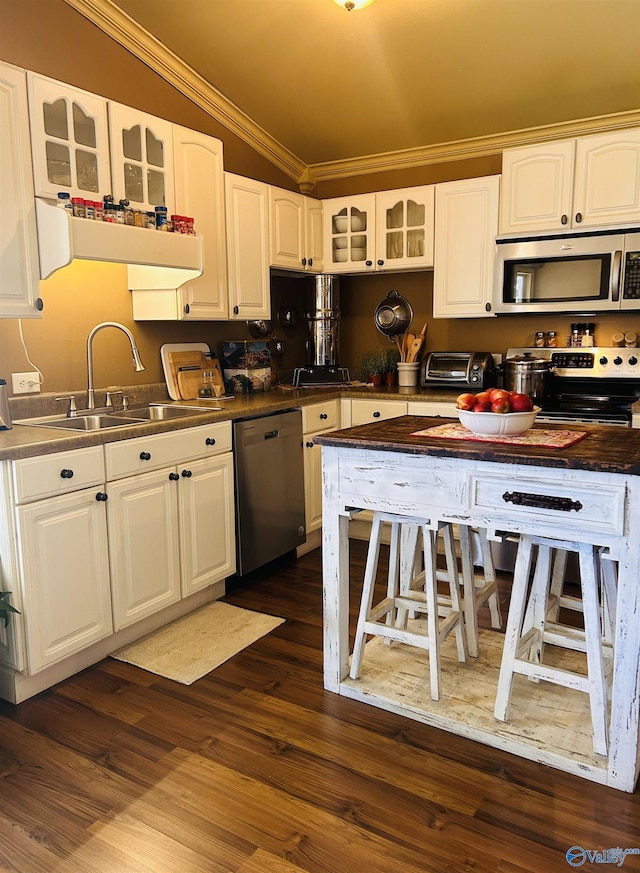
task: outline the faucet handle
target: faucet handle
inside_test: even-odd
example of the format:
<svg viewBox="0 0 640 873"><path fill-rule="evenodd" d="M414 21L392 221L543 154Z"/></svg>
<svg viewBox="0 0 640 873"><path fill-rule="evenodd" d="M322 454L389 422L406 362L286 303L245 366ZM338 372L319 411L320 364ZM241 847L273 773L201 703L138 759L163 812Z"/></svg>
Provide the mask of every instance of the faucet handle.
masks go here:
<svg viewBox="0 0 640 873"><path fill-rule="evenodd" d="M123 390L115 388L109 388L106 392L105 406L114 406L113 400L117 395L121 395L123 407L124 407L124 394Z"/></svg>
<svg viewBox="0 0 640 873"><path fill-rule="evenodd" d="M73 417L77 416L77 409L75 397L74 395L67 395L63 396L59 396L54 399L57 401L67 401L68 403L67 414L66 412L67 417Z"/></svg>
<svg viewBox="0 0 640 873"><path fill-rule="evenodd" d="M135 399L135 395L131 395L123 394L122 403L122 407L123 411L125 411L129 409L129 401Z"/></svg>

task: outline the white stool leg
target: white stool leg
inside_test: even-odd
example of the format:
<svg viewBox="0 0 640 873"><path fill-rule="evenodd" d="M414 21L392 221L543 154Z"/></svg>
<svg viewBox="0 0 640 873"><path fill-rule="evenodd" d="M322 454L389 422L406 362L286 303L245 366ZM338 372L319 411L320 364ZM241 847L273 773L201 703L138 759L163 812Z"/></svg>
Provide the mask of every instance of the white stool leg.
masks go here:
<svg viewBox="0 0 640 873"><path fill-rule="evenodd" d="M483 564L483 573L485 582L485 586L490 586L493 590L488 598L491 620L491 624L493 628L501 628L502 624L502 620L496 582L496 578L491 549L485 529L479 528L478 533L480 542Z"/></svg>
<svg viewBox="0 0 640 873"><path fill-rule="evenodd" d="M387 584L387 598L393 601L398 590L400 567L400 543L401 527L400 523L395 521L390 523L391 527ZM396 608L389 610L385 618L386 624L393 624L395 618ZM385 640L386 644L390 644L390 640Z"/></svg>
<svg viewBox="0 0 640 873"><path fill-rule="evenodd" d="M460 544L463 591L463 604L465 627L467 635L467 646L469 655L474 658L478 658L478 636L477 615L476 594L473 563L471 551L470 531L468 525L459 525L458 536Z"/></svg>
<svg viewBox="0 0 640 873"><path fill-rule="evenodd" d="M597 591L597 571L595 550L593 546L580 544L579 553L586 645L587 662L589 681L589 691L593 729L594 749L597 754L606 755L608 747L607 724L607 696L602 653L601 632Z"/></svg>
<svg viewBox="0 0 640 873"><path fill-rule="evenodd" d="M549 607L547 611L547 617L552 621L557 622L559 617L560 603L563 592L568 554L567 550L563 549L555 549L554 561L550 593Z"/></svg>
<svg viewBox="0 0 640 873"><path fill-rule="evenodd" d="M436 561L436 542L437 532L423 524L422 529L425 576L425 594L427 610L427 624L430 677L431 698L435 701L440 700L440 645L438 629L437 590Z"/></svg>
<svg viewBox="0 0 640 873"><path fill-rule="evenodd" d="M525 610L528 582L532 558L532 543L528 537L522 535L518 548L514 572L510 606L508 614L504 645L494 710L494 715L497 720L506 721L508 714L514 671L514 665L520 640Z"/></svg>
<svg viewBox="0 0 640 873"><path fill-rule="evenodd" d="M378 515L374 513L366 562L362 597L355 635L355 640L350 673L351 678L356 679L360 676L366 636L364 629L365 622L372 606L380 546L382 523Z"/></svg>
<svg viewBox="0 0 640 873"><path fill-rule="evenodd" d="M460 599L460 593L457 562L455 551L455 543L452 524L446 523L441 528L444 547L451 605L451 609L455 612L462 614L462 605ZM455 629L458 658L459 662L466 662L468 653L466 628L463 621L459 621L456 625Z"/></svg>
<svg viewBox="0 0 640 873"><path fill-rule="evenodd" d="M399 588L401 596L409 593L412 587L412 581L417 576L416 571L418 560L418 542L420 531L419 525L405 522L400 525L400 573ZM396 627L406 628L409 610L401 606L396 610Z"/></svg>

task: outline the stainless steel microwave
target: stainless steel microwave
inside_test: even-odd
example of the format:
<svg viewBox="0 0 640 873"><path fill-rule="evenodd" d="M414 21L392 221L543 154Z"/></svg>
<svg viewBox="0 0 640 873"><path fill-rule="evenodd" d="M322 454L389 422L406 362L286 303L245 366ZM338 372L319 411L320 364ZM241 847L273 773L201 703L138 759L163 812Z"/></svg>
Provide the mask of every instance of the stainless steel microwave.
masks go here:
<svg viewBox="0 0 640 873"><path fill-rule="evenodd" d="M640 309L640 231L558 236L535 239L506 239L497 241L494 299L494 310L498 313L522 313L574 312L587 313L605 310Z"/></svg>

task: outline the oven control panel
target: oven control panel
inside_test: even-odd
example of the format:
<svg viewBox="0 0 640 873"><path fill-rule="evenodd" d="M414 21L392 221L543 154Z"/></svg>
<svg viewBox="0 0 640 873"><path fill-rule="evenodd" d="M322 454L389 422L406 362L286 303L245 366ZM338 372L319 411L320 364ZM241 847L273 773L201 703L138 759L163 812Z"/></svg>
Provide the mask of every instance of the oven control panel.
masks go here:
<svg viewBox="0 0 640 873"><path fill-rule="evenodd" d="M596 347L587 349L519 348L509 349L506 356L508 358L518 355L530 354L532 358L541 358L548 360L556 375L564 377L586 377L640 379L640 348Z"/></svg>

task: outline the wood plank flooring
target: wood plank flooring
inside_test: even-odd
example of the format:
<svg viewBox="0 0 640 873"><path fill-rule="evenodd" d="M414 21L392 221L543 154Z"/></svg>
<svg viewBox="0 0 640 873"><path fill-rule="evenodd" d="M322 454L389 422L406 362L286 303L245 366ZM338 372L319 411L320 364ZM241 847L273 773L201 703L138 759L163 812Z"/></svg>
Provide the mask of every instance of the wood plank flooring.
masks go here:
<svg viewBox="0 0 640 873"><path fill-rule="evenodd" d="M565 852L575 845L587 851L640 847L640 793L623 794L322 690L321 557L318 549L299 559L287 558L232 585L225 601L287 619L283 625L192 686L183 686L110 658L19 706L0 703L0 870L22 873L322 873L552 873L570 870ZM365 544L354 542L354 579L362 574ZM621 869L640 872L640 854L627 856ZM587 860L582 869L608 869Z"/></svg>

